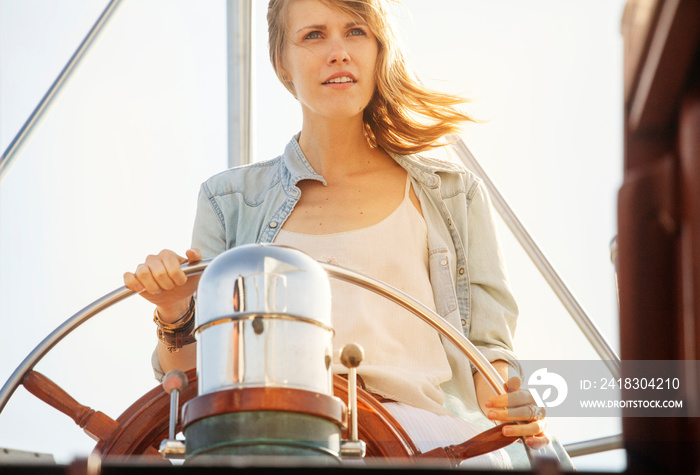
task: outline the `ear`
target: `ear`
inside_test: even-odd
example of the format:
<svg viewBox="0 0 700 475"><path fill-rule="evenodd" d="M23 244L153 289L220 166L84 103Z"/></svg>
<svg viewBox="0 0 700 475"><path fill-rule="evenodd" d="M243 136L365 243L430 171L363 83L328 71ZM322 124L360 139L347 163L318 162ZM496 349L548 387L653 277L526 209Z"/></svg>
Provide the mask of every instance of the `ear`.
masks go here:
<svg viewBox="0 0 700 475"><path fill-rule="evenodd" d="M279 70L279 72L282 78L285 82L292 82L292 78L290 73L283 67L281 66Z"/></svg>

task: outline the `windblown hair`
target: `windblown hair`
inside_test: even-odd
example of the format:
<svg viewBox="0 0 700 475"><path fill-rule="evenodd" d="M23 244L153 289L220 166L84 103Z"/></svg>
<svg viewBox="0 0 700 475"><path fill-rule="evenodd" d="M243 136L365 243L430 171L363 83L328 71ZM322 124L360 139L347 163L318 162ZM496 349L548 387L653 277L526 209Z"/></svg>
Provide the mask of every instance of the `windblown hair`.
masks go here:
<svg viewBox="0 0 700 475"><path fill-rule="evenodd" d="M366 23L377 39L379 48L375 74L376 88L373 96L363 114L365 130L370 143L388 152L407 155L424 151L444 145L440 139L459 130L461 123L475 120L455 107L468 101L462 97L435 91L425 87L411 73L394 33L386 4L395 0L320 0L352 16L358 16ZM287 37L287 6L291 0L270 0L267 14L270 58L276 74L285 87L296 97L293 84L282 77L282 59Z"/></svg>

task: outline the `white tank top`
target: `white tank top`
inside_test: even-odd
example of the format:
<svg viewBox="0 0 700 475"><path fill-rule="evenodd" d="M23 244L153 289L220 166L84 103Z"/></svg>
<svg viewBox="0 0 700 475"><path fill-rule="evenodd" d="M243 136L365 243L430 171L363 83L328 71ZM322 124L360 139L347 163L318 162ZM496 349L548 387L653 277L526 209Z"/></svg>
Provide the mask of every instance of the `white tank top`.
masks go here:
<svg viewBox="0 0 700 475"><path fill-rule="evenodd" d="M408 311L370 291L336 279L331 279L332 301L332 322L335 331L333 373L348 373L339 361L339 351L347 343L359 343L365 350L365 359L358 371L370 391L391 399L440 414L449 413L443 406L444 396L439 384L451 379L451 370L439 336L435 330ZM407 177L404 199L390 215L378 223L362 229L323 235L310 235L280 230L275 242L301 250L317 260L339 265L365 274L396 287L435 311L435 304L429 277L427 237L427 224L410 199L410 181Z"/></svg>

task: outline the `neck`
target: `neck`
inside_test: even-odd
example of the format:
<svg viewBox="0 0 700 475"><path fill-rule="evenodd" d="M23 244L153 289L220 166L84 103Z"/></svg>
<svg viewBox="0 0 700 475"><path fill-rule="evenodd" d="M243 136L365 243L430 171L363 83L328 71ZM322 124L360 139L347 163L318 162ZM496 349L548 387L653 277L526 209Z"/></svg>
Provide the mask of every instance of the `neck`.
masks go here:
<svg viewBox="0 0 700 475"><path fill-rule="evenodd" d="M313 169L327 180L332 180L336 177L360 172L368 169L368 161L376 163L377 159L389 158L385 153L378 149L371 147L366 138L361 115L357 118L342 120L309 120L305 117L299 142L300 147Z"/></svg>

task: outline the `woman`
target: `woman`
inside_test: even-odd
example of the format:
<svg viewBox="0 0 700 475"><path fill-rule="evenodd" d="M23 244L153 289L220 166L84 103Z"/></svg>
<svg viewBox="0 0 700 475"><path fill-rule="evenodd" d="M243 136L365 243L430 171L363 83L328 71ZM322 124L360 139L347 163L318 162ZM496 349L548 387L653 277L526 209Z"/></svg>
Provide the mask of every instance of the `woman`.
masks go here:
<svg viewBox="0 0 700 475"><path fill-rule="evenodd" d="M270 0L268 18L271 61L280 80L302 105L303 117L302 131L290 141L282 157L226 171L202 184L191 247L184 258L166 249L124 275L125 284L157 306L155 316L161 336L153 366L159 370L195 367L195 345L186 343L193 313L192 297L198 279L185 277L180 264L214 256L234 246L255 242L272 242L292 246L320 259L352 268L396 286L431 307L470 338L507 380L509 361L513 363L512 340L517 311L505 277L487 195L480 182L458 165L415 155L439 146L440 138L455 131L468 117L454 108L463 99L427 90L411 77L392 34L384 0ZM463 420L480 411L493 421L529 421L502 429L506 435L524 436L527 444L536 448L548 444L543 417L532 419L534 403L528 392L521 389L518 377L508 380L509 397L495 395L484 379L448 344L444 346L434 330L391 304L341 282L333 282L333 321L336 349L350 340L364 345L367 357L359 371L368 389L391 401L385 404L423 451L463 441L480 431ZM490 461L499 466L509 463L495 455Z"/></svg>

